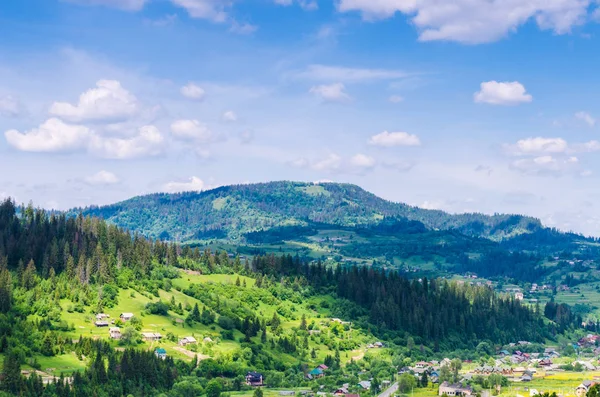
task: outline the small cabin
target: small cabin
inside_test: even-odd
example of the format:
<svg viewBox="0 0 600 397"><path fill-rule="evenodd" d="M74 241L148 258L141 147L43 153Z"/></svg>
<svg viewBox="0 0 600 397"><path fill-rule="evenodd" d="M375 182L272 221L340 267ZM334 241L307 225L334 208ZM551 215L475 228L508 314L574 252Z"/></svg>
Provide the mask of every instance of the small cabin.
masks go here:
<svg viewBox="0 0 600 397"><path fill-rule="evenodd" d="M155 351L155 355L156 357L164 360L167 356L167 353L165 349L163 348L157 348Z"/></svg>
<svg viewBox="0 0 600 397"><path fill-rule="evenodd" d="M109 330L109 335L111 339L113 339L117 340L121 339L121 329L118 327L111 327Z"/></svg>
<svg viewBox="0 0 600 397"><path fill-rule="evenodd" d="M163 336L159 333L151 333L147 332L141 334L143 340L151 342L155 341L159 341L162 337Z"/></svg>
<svg viewBox="0 0 600 397"><path fill-rule="evenodd" d="M120 318L123 321L127 321L131 320L134 316L134 314L132 313L121 313Z"/></svg>
<svg viewBox="0 0 600 397"><path fill-rule="evenodd" d="M186 337L185 337L179 340L178 344L181 346L185 346L189 344L193 344L197 343L197 341L194 337L190 336Z"/></svg>

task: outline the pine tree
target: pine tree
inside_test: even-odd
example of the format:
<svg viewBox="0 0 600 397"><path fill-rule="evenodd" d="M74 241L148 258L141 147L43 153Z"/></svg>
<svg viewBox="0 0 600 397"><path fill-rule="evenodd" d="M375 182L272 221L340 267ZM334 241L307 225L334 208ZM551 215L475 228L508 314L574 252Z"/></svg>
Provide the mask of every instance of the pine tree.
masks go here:
<svg viewBox="0 0 600 397"><path fill-rule="evenodd" d="M300 326L300 329L306 331L307 329L307 324L306 315L304 314L302 314Z"/></svg>

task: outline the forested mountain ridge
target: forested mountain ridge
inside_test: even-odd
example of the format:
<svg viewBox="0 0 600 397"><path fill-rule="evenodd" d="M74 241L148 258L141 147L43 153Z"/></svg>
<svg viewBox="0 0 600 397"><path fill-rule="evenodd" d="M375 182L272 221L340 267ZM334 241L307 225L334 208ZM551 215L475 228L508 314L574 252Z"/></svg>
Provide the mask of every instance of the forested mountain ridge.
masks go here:
<svg viewBox="0 0 600 397"><path fill-rule="evenodd" d="M371 267L337 266L285 254L254 255L250 258L167 242L147 240L97 218L48 213L28 207L17 208L8 200L0 204L0 357L3 363L0 375L0 395L47 396L152 396L162 394L175 397L194 395L219 396L221 391L251 390L244 383L244 374L258 370L266 376L270 387L298 388L316 385L306 375L310 368L325 363L329 379L339 379L328 387L337 387L351 376L354 390L363 371L395 374L399 365L428 357L440 358L451 351L463 358L475 359L482 346L493 355L493 346L520 340L535 342L537 347L561 334L577 331L582 321L567 305L546 305L544 312L509 296L497 294L490 288L440 279L410 280L401 274ZM378 232L419 229L419 225L408 221L380 226ZM367 344L380 341L384 354L371 353ZM20 369L31 367L41 371L26 379ZM196 336L189 349L180 339ZM70 378L63 377L62 369L69 369ZM168 354L164 362L159 355Z"/></svg>
<svg viewBox="0 0 600 397"><path fill-rule="evenodd" d="M75 209L72 213L81 212L85 215L99 216L121 227L138 231L151 238L184 241L213 238L237 240L247 233L279 227L298 225L325 224L348 227L375 225L386 217L400 217L420 222L427 228L443 230L454 229L468 236L484 237L497 240L538 230L543 227L538 219L517 215L496 215L490 216L476 213L455 215L437 210L429 210L385 200L355 185L332 183L310 183L281 181L255 184L225 186L206 191L171 194L162 193L136 197L113 205Z"/></svg>

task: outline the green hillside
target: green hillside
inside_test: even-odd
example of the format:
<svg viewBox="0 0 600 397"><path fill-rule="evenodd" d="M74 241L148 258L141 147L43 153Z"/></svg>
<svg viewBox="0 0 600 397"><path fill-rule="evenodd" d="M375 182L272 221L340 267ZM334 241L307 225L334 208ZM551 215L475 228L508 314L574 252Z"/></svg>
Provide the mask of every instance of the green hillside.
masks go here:
<svg viewBox="0 0 600 397"><path fill-rule="evenodd" d="M466 235L486 237L496 240L531 232L542 227L538 219L515 215L497 215L469 214L453 215L440 211L423 209L382 199L354 185L331 183L272 182L268 183L226 186L203 192L191 192L175 194L155 194L137 197L112 205L101 207L93 207L72 211L101 217L119 226L140 232L149 237L167 240L187 241L213 239L242 240L247 233L279 227L325 224L346 227L367 226L376 224L386 217L400 217L423 223L427 228L443 230L455 229Z"/></svg>

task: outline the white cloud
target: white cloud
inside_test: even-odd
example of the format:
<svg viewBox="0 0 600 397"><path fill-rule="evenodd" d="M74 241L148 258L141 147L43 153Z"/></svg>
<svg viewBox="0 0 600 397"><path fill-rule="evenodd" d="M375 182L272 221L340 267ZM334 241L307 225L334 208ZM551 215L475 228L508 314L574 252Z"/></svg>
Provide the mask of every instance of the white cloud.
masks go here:
<svg viewBox="0 0 600 397"><path fill-rule="evenodd" d="M5 132L5 137L8 143L19 150L29 152L65 152L78 150L85 147L92 133L89 128L84 126L67 124L56 118L51 118L42 124L37 128L22 133L16 130L9 130Z"/></svg>
<svg viewBox="0 0 600 397"><path fill-rule="evenodd" d="M584 143L572 145L571 150L574 152L593 152L600 151L600 142L596 140L592 140Z"/></svg>
<svg viewBox="0 0 600 397"><path fill-rule="evenodd" d="M6 95L8 96L0 97L0 115L10 117L16 117L20 115L23 111L23 107L17 98L10 95Z"/></svg>
<svg viewBox="0 0 600 397"><path fill-rule="evenodd" d="M238 120L236 113L230 110L227 111L222 114L222 119L225 121L230 122L234 122Z"/></svg>
<svg viewBox="0 0 600 397"><path fill-rule="evenodd" d="M567 172L575 171L578 167L579 159L573 156L564 158L557 158L550 155L546 155L528 159L519 159L511 163L511 168L527 174L555 175L555 176L563 174Z"/></svg>
<svg viewBox="0 0 600 397"><path fill-rule="evenodd" d="M394 103L399 103L405 100L404 99L402 96L398 95L393 95L389 97L389 102Z"/></svg>
<svg viewBox="0 0 600 397"><path fill-rule="evenodd" d="M166 183L163 187L163 191L170 193L174 193L190 191L200 191L204 189L205 185L204 181L199 178L195 176L191 176L187 181L183 182L177 181L173 181Z"/></svg>
<svg viewBox="0 0 600 397"><path fill-rule="evenodd" d="M298 78L319 81L327 81L360 82L382 80L387 80L407 77L409 74L403 71L397 70L377 69L355 68L322 65L318 64L309 65L305 71L293 72L293 77Z"/></svg>
<svg viewBox="0 0 600 397"><path fill-rule="evenodd" d="M90 185L112 185L116 184L120 182L119 178L113 173L105 170L101 170L95 174L88 176L84 178L84 182Z"/></svg>
<svg viewBox="0 0 600 397"><path fill-rule="evenodd" d="M240 23L236 21L232 21L231 27L229 28L230 32L239 34L244 35L248 35L253 33L257 31L259 26L248 23Z"/></svg>
<svg viewBox="0 0 600 397"><path fill-rule="evenodd" d="M582 111L575 113L575 117L579 120L583 121L591 127L595 126L596 122L596 119L589 114L589 113Z"/></svg>
<svg viewBox="0 0 600 397"><path fill-rule="evenodd" d="M153 156L161 155L165 149L165 141L159 130L154 125L149 125L140 128L136 136L129 138L104 138L96 135L92 136L89 146L90 151L100 157L112 159L129 159Z"/></svg>
<svg viewBox="0 0 600 397"><path fill-rule="evenodd" d="M88 90L80 95L78 103L74 105L64 102L56 102L51 105L49 112L50 114L71 122L113 122L127 120L139 112L139 104L136 97L123 88L118 80L101 80L96 83L96 87Z"/></svg>
<svg viewBox="0 0 600 397"><path fill-rule="evenodd" d="M384 131L384 132L374 135L370 138L368 142L370 145L386 147L403 146L418 146L421 144L420 140L417 136L413 134L409 134L405 132L392 132Z"/></svg>
<svg viewBox="0 0 600 397"><path fill-rule="evenodd" d="M293 0L274 0L274 3L278 5L287 6L289 6L293 4Z"/></svg>
<svg viewBox="0 0 600 397"><path fill-rule="evenodd" d="M200 100L204 99L205 95L205 90L197 85L191 82L186 85L182 87L181 87L180 91L182 95L190 99L199 100Z"/></svg>
<svg viewBox="0 0 600 397"><path fill-rule="evenodd" d="M371 157L364 154L359 154L354 155L350 160L350 164L354 167L361 169L370 169L374 167L376 163L375 159Z"/></svg>
<svg viewBox="0 0 600 397"><path fill-rule="evenodd" d="M105 6L124 10L129 11L138 11L142 9L148 0L62 0L69 2L80 5L95 6Z"/></svg>
<svg viewBox="0 0 600 397"><path fill-rule="evenodd" d="M371 20L389 18L399 12L409 16L419 32L419 40L424 41L442 40L455 41L468 44L476 44L496 41L517 30L517 28L531 20L535 20L539 28L552 30L557 34L567 34L573 27L586 21L587 10L591 0L454 0L450 2L439 0L339 0L338 9L342 12L358 11L362 13L364 19Z"/></svg>
<svg viewBox="0 0 600 397"><path fill-rule="evenodd" d="M334 153L331 153L325 158L317 161L311 164L311 168L318 171L330 171L328 172L338 171L342 165L342 157Z"/></svg>
<svg viewBox="0 0 600 397"><path fill-rule="evenodd" d="M569 144L567 141L562 138L554 138L536 137L518 140L516 144L507 144L503 146L507 154L521 156L538 156L544 154L562 154L585 153L600 151L600 141L594 140L582 143Z"/></svg>
<svg viewBox="0 0 600 397"><path fill-rule="evenodd" d="M326 157L310 160L303 157L288 162L289 165L300 168L308 168L315 171L332 173L333 174L347 174L362 175L371 170L374 169L377 164L376 160L373 157L360 153L348 158L344 158L336 153L329 153Z"/></svg>
<svg viewBox="0 0 600 397"><path fill-rule="evenodd" d="M170 0L175 5L185 9L192 18L205 19L217 22L225 22L228 17L226 10L231 7L232 1L230 0Z"/></svg>
<svg viewBox="0 0 600 397"><path fill-rule="evenodd" d="M535 155L549 153L547 154L565 153L569 148L567 141L561 138L554 138L537 137L533 138L520 139L515 145L505 145L505 149L511 154L518 155Z"/></svg>
<svg viewBox="0 0 600 397"><path fill-rule="evenodd" d="M309 92L319 97L323 100L329 102L344 102L350 100L351 98L345 91L345 85L341 83L332 83L334 84L325 85L313 86Z"/></svg>
<svg viewBox="0 0 600 397"><path fill-rule="evenodd" d="M516 105L522 103L527 103L532 101L533 97L526 93L525 87L520 82L504 82L491 81L481 83L481 90L473 95L476 103L485 103L495 105Z"/></svg>
<svg viewBox="0 0 600 397"><path fill-rule="evenodd" d="M214 140L215 136L207 126L197 120L176 120L171 125L171 132L174 137L182 140L195 141L202 143L208 143Z"/></svg>

